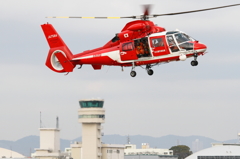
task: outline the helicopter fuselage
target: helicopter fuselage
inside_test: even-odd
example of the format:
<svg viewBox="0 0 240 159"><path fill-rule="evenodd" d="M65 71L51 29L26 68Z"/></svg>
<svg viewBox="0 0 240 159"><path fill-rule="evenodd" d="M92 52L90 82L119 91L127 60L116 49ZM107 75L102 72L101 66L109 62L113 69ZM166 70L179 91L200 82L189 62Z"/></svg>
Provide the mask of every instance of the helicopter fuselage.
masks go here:
<svg viewBox="0 0 240 159"><path fill-rule="evenodd" d="M49 53L45 64L52 70L59 73L66 72L72 72L76 65L83 65L87 64L92 65L95 70L101 69L103 65L128 67L126 66L132 66L133 78L136 74L134 70L136 66L146 65L146 70L150 71L149 76L154 72L150 68L156 65L173 61L183 61L190 57L194 56L194 60L191 62L192 66L196 66L198 64L197 57L204 54L207 48L205 45L192 38L183 32L179 31L166 31L165 29L155 25L150 21L137 20L127 24L115 37L102 47L91 50L89 50L73 55L51 24L47 24L41 25L50 47Z"/></svg>
<svg viewBox="0 0 240 159"><path fill-rule="evenodd" d="M76 61L76 64L83 64L106 65L130 66L134 63L136 67L137 66L151 64L156 64L165 62L176 61L182 60L183 61L188 57L192 57L195 52L199 55L203 55L206 50L206 46L190 38L187 39L187 35L178 31L168 32L164 32L151 34L151 35L138 39L129 40L125 42L119 44L119 45L108 48L100 48L96 50L81 53L73 56L73 60ZM176 39L176 35L186 35L186 39L183 39L183 41Z"/></svg>

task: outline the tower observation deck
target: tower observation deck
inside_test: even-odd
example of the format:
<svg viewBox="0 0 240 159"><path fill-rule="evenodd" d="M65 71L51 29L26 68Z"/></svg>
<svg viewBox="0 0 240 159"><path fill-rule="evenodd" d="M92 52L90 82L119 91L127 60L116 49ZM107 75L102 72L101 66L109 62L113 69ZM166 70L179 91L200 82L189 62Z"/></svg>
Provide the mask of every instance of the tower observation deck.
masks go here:
<svg viewBox="0 0 240 159"><path fill-rule="evenodd" d="M84 100L79 100L80 108L78 111L78 119L79 123L82 123L82 158L85 159L100 159L102 155L101 150L101 123L105 123L105 109L103 108L104 102L103 100L91 99L89 99Z"/></svg>

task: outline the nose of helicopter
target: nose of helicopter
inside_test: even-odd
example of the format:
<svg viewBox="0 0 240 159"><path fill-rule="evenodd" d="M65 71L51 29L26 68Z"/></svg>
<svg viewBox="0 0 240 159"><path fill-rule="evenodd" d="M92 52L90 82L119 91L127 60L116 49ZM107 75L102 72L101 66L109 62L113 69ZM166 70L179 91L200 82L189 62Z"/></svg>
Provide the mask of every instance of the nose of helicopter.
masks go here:
<svg viewBox="0 0 240 159"><path fill-rule="evenodd" d="M201 43L197 42L194 44L194 50L198 52L205 52L207 50L207 46Z"/></svg>

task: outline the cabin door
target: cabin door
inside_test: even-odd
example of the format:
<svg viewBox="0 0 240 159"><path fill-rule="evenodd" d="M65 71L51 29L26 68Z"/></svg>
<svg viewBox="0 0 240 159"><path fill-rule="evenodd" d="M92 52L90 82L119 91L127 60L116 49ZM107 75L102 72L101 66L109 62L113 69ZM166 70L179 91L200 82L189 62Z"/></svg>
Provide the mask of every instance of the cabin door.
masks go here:
<svg viewBox="0 0 240 159"><path fill-rule="evenodd" d="M165 36L158 36L154 37L150 37L150 43L152 50L153 55L156 56L166 55L170 53L168 47L168 46L166 42Z"/></svg>
<svg viewBox="0 0 240 159"><path fill-rule="evenodd" d="M120 56L122 61L133 60L137 60L138 58L136 54L135 48L134 47L133 42L125 42L127 43L122 43L120 47Z"/></svg>

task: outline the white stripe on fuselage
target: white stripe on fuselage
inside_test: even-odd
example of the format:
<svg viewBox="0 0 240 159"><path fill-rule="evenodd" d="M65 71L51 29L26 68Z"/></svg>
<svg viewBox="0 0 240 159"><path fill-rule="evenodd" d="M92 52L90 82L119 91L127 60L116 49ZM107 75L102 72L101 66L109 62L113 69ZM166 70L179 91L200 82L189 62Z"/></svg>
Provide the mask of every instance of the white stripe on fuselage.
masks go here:
<svg viewBox="0 0 240 159"><path fill-rule="evenodd" d="M81 57L72 59L75 60L88 59L98 57L107 56L113 60L114 61L119 61L120 59L120 55L119 50L115 50L117 51L113 51L104 53L100 53L96 55L97 54Z"/></svg>
<svg viewBox="0 0 240 159"><path fill-rule="evenodd" d="M156 56L150 57L144 57L140 58L137 60L131 60L125 61L121 61L120 52L119 50L115 50L115 51L108 52L100 54L98 55L100 56L92 55L81 57L72 59L74 60L89 59L97 57L107 56L114 61L118 62L119 63L129 63L141 61L154 60L162 59L172 57L180 56L180 54L186 54L184 55L193 54L195 52L194 50L184 51L180 51L175 53L171 53L167 55ZM205 49L200 49L202 50L197 50L195 51L199 53L200 52L204 52L207 50Z"/></svg>

